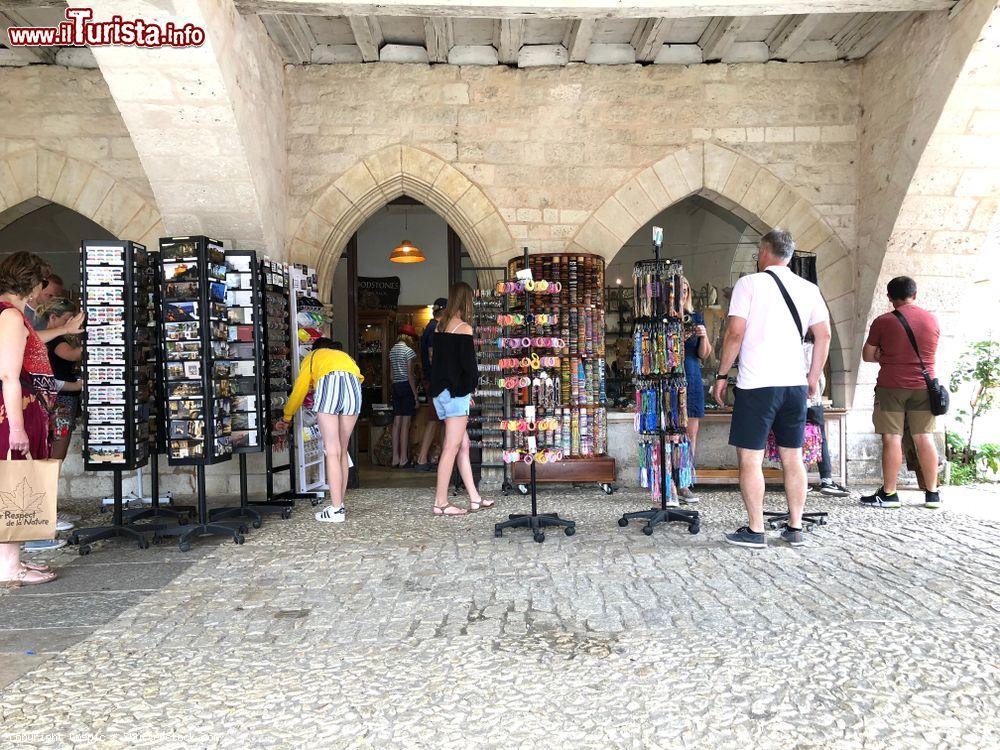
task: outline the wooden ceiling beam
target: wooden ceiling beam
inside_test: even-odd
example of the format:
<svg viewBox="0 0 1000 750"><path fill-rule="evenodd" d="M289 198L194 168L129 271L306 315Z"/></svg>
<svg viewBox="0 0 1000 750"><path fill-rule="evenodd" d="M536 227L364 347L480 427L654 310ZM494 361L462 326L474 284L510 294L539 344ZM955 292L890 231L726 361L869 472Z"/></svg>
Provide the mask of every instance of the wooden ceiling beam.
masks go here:
<svg viewBox="0 0 1000 750"><path fill-rule="evenodd" d="M430 62L435 63L446 63L451 48L454 44L453 22L451 18L435 17L424 18L425 44Z"/></svg>
<svg viewBox="0 0 1000 750"><path fill-rule="evenodd" d="M591 45L596 25L596 19L580 19L571 22L564 44L569 53L569 61L574 62L583 62Z"/></svg>
<svg viewBox="0 0 1000 750"><path fill-rule="evenodd" d="M496 44L500 64L516 64L518 60L518 55L524 40L524 21L520 19L500 19L499 24L499 37Z"/></svg>
<svg viewBox="0 0 1000 750"><path fill-rule="evenodd" d="M418 17L431 16L515 19L550 18L683 18L713 16L799 15L817 13L837 13L842 14L876 12L950 10L955 0L713 0L706 2L691 0L532 0L368 0L235 0L236 7L244 14L273 13L296 13L308 15L345 16L403 16ZM23 7L63 5L52 0L2 0L5 7Z"/></svg>
<svg viewBox="0 0 1000 750"><path fill-rule="evenodd" d="M718 61L723 58L735 42L739 33L747 22L747 18L743 17L724 16L712 18L698 42L703 51L703 61L708 62Z"/></svg>
<svg viewBox="0 0 1000 750"><path fill-rule="evenodd" d="M379 60L379 53L384 41L379 20L374 16L361 17L357 16L349 16L348 20L357 44L361 51L363 61L368 62L374 62Z"/></svg>
<svg viewBox="0 0 1000 750"><path fill-rule="evenodd" d="M312 61L312 52L317 43L310 27L305 17L284 15L264 14L260 18L270 36L286 61L293 64L302 64Z"/></svg>
<svg viewBox="0 0 1000 750"><path fill-rule="evenodd" d="M8 29L13 27L34 25L4 3L3 9L0 13L0 43L10 48ZM57 49L49 47L10 47L11 51L16 54L22 59L37 63L54 64Z"/></svg>
<svg viewBox="0 0 1000 750"><path fill-rule="evenodd" d="M898 26L909 18L913 14L905 13L893 14L866 14L864 20L857 25L851 34L842 36L838 34L833 40L842 57L851 60L863 58L889 36Z"/></svg>
<svg viewBox="0 0 1000 750"><path fill-rule="evenodd" d="M787 60L799 49L819 23L821 18L817 13L808 15L798 15L784 16L765 41L769 48L771 59Z"/></svg>
<svg viewBox="0 0 1000 750"><path fill-rule="evenodd" d="M668 40L673 24L672 20L663 18L648 18L640 21L632 38L631 42L636 52L636 61L649 63L654 61L661 48Z"/></svg>

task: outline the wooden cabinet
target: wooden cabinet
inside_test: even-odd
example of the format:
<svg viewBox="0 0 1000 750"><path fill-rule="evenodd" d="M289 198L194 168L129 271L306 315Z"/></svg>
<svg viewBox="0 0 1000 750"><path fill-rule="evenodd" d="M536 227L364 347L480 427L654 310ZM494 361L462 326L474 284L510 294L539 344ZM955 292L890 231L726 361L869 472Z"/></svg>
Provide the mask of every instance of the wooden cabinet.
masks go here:
<svg viewBox="0 0 1000 750"><path fill-rule="evenodd" d="M363 394L362 417L370 416L372 403L391 403L391 377L389 371L389 351L395 339L396 329L396 313L392 311L372 311L360 310L358 316L358 354L357 361L364 379L362 388Z"/></svg>

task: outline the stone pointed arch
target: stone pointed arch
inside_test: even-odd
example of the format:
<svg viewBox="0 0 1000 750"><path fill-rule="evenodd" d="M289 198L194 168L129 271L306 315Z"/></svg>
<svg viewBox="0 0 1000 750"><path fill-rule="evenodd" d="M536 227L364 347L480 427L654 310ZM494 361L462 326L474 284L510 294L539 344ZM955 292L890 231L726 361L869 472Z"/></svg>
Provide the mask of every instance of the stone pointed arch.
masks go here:
<svg viewBox="0 0 1000 750"><path fill-rule="evenodd" d="M851 345L855 303L855 263L850 251L811 203L796 190L757 162L734 150L710 141L681 148L634 174L602 203L581 226L571 241L570 249L599 254L609 262L634 234L663 210L692 195L699 194L732 212L763 234L778 225L791 232L801 250L816 253L820 284L830 309L837 340L842 347ZM846 350L831 351L831 359L843 385L843 370L850 357Z"/></svg>
<svg viewBox="0 0 1000 750"><path fill-rule="evenodd" d="M117 237L137 241L153 247L165 233L159 212L145 197L95 164L53 150L35 147L0 157L0 229L46 203L57 203L73 210L100 225Z"/></svg>
<svg viewBox="0 0 1000 750"><path fill-rule="evenodd" d="M333 272L347 242L366 220L387 203L405 194L420 201L438 213L459 235L477 266L490 266L513 251L514 243L506 224L493 204L480 188L460 171L432 153L406 145L393 145L370 155L342 174L321 194L300 222L291 241L290 255L294 262L308 263L317 267L322 293L327 295L333 282Z"/></svg>

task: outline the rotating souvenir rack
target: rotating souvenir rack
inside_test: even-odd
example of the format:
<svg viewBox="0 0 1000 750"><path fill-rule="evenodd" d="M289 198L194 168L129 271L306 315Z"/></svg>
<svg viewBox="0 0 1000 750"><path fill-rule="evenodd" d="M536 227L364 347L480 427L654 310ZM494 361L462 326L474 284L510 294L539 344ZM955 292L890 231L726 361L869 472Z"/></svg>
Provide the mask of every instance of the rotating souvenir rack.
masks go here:
<svg viewBox="0 0 1000 750"><path fill-rule="evenodd" d="M473 449L478 449L480 476L487 484L501 486L506 491L509 487L507 472L508 465L504 460L504 451L508 446L505 433L500 424L507 416L504 388L498 387L498 379L501 375L500 360L503 355L497 341L505 332L506 296L499 294L493 289L476 289L473 303L477 358L480 380L474 395L477 413L474 417L470 417L469 434Z"/></svg>
<svg viewBox="0 0 1000 750"><path fill-rule="evenodd" d="M259 283L262 294L265 323L262 330L263 384L263 407L266 483L266 501L250 503L258 511L279 512L284 520L289 518L296 499L311 499L314 495L296 492L295 441L291 440L287 424L282 421L284 407L288 400L292 384L290 355L291 335L289 267L285 264L264 258L259 262ZM276 493L274 486L275 474L289 472L288 489ZM275 454L286 453L287 462L275 465Z"/></svg>
<svg viewBox="0 0 1000 750"><path fill-rule="evenodd" d="M500 426L514 441L504 451L504 462L512 464L515 481L521 468L531 497L531 514L511 514L508 520L495 524L495 536L500 537L505 528L531 528L535 542L544 542L546 527L562 527L567 537L575 534L575 521L560 518L557 513L539 513L537 506L537 486L540 468L556 466L565 457L561 444L556 442L557 396L560 390L560 358L557 354L564 346L564 342L550 335L538 335L557 324L556 314L549 312L534 313L532 300L560 294L563 284L534 276L528 262L528 249L524 247L523 268L516 282L500 282L496 292L511 296L521 304L509 306L524 311L502 320L507 327L507 335L498 338L497 344L505 356L500 361L501 372L497 380L498 388L508 391L510 400L516 405L508 418L501 421ZM541 302L542 309L549 308Z"/></svg>
<svg viewBox="0 0 1000 750"><path fill-rule="evenodd" d="M290 320L295 324L295 334L291 338L291 354L292 382L298 375L301 362L312 350L313 342L324 334L321 329L326 325L326 317L322 314L323 307L318 298L318 281L315 269L296 264L289 268L290 287L289 306ZM296 472L296 492L308 494L314 506L320 502L327 488L325 472L325 456L321 437L315 414L303 406L296 414L293 433L294 447L298 460L293 465Z"/></svg>
<svg viewBox="0 0 1000 750"><path fill-rule="evenodd" d="M249 504L247 454L262 451L264 414L262 381L265 374L262 352L262 309L260 283L256 253L252 251L234 251L226 254L226 310L228 321L228 352L232 395L230 411L232 452L238 455L240 482L240 507L212 510L209 515L212 520L224 518L249 518L256 529L261 526L261 514Z"/></svg>
<svg viewBox="0 0 1000 750"><path fill-rule="evenodd" d="M505 374L516 374L531 381L541 379L542 397L546 402L549 429L545 431L545 444L562 453L563 460L536 467L536 481L544 483L598 483L606 494L611 494L616 476L615 460L607 455L607 429L604 332L604 260L597 255L581 254L538 254L512 260L508 265L509 277L514 278L519 269L528 268L534 278L550 284L549 290L528 292L533 299L533 336L553 343L545 348L549 356L558 358L558 364L536 368L533 361L523 362L524 354L515 349L504 352L504 359L517 356L519 368L504 370ZM511 478L523 495L527 492L528 467L514 463ZM527 403L525 389L520 389L513 400L515 418L518 403Z"/></svg>
<svg viewBox="0 0 1000 750"><path fill-rule="evenodd" d="M135 540L141 550L150 546L144 532L156 529L129 524L124 515L123 498L123 472L135 470L147 464L150 454L150 409L155 387L155 351L150 326L153 278L149 255L143 245L128 241L84 241L81 246L81 301L88 321L81 360L82 373L87 386L82 395L84 427L83 453L85 471L113 471L114 499L111 526L75 530L69 542L79 545L80 555L88 554L92 542L122 536Z"/></svg>
<svg viewBox="0 0 1000 750"><path fill-rule="evenodd" d="M635 315L633 376L636 393L635 429L640 434L639 447L640 485L651 490L652 499L659 504L647 511L625 513L617 523L623 528L632 520L646 520L642 533L650 536L657 524L675 521L686 523L691 534L699 533L700 523L698 511L678 508L674 490L691 486L694 481L694 465L687 436L686 385L684 366L684 312L682 304L682 267L680 263L659 258L663 230L654 227L654 260L637 262L633 270Z"/></svg>
<svg viewBox="0 0 1000 750"><path fill-rule="evenodd" d="M158 535L178 535L180 550L188 551L191 539L201 536L219 534L230 536L240 545L247 528L242 521L210 521L207 508L205 466L229 460L232 455L232 368L229 349L229 329L226 303L228 267L221 242L202 236L160 238L161 346L166 404L165 418L168 464L196 467L198 522L190 526L158 531Z"/></svg>

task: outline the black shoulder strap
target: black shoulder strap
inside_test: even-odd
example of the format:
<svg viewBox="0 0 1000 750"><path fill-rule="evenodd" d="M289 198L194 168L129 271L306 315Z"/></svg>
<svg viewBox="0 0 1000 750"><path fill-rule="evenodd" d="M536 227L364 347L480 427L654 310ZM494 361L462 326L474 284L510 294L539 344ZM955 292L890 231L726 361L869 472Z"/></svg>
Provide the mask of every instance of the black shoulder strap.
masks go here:
<svg viewBox="0 0 1000 750"><path fill-rule="evenodd" d="M800 337L804 342L805 338L805 332L803 329L800 317L796 307L787 290L777 275L773 271L765 270L765 273L772 277L777 285L782 296L791 314Z"/></svg>
<svg viewBox="0 0 1000 750"><path fill-rule="evenodd" d="M929 377L928 371L920 353L916 339L911 327L905 317L897 310L893 310L892 313L899 321L905 330L914 351L917 356L925 378Z"/></svg>

